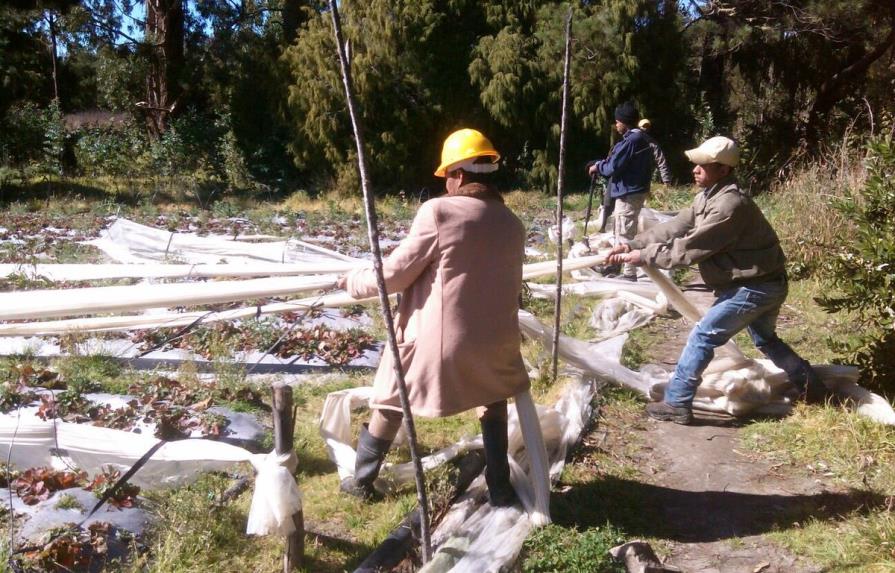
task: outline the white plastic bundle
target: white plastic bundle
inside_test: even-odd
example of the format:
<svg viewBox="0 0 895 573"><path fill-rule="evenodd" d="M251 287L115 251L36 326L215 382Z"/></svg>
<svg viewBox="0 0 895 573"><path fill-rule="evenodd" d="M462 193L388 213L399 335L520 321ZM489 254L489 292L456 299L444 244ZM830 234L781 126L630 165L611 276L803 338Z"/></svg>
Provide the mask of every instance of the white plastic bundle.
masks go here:
<svg viewBox="0 0 895 573"><path fill-rule="evenodd" d="M287 536L295 531L293 515L302 509L302 497L293 476L297 463L294 452L280 455L274 452L261 456L252 456L251 461L257 472L253 496L247 522L246 533L250 535L274 535Z"/></svg>
<svg viewBox="0 0 895 573"><path fill-rule="evenodd" d="M562 223L562 238L564 243L575 239L578 233L578 232L575 222L567 216L563 216ZM548 228L547 234L550 241L555 244L559 236L559 225L553 225Z"/></svg>

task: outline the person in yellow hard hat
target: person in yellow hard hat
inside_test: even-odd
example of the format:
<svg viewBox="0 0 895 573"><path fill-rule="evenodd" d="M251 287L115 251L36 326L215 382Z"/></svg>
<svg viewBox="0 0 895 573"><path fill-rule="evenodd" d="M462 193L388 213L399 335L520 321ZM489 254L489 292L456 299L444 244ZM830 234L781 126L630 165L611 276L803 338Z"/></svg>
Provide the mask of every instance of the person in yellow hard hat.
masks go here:
<svg viewBox="0 0 895 573"><path fill-rule="evenodd" d="M651 120L644 118L638 122L638 127L642 132L652 151L655 162L656 170L660 177L661 182L666 185L672 185L672 176L663 152L657 141L653 136L651 132L652 127Z"/></svg>
<svg viewBox="0 0 895 573"><path fill-rule="evenodd" d="M498 168L499 153L483 134L470 128L453 132L444 142L440 164L434 174L445 179L446 195L422 204L407 236L382 264L388 292L402 292L396 318L396 333L411 406L415 416L444 417L477 407L483 434L490 502L497 506L512 505L517 500L509 479L507 452L507 399L529 389L530 383L521 357L518 315L526 232L523 223L509 210L489 180ZM354 477L342 481L341 490L363 498L373 497L380 466L401 424L402 415L390 352L384 352L375 377L372 419L359 436ZM373 268L363 268L346 274L338 283L355 298L368 298L378 293Z"/></svg>

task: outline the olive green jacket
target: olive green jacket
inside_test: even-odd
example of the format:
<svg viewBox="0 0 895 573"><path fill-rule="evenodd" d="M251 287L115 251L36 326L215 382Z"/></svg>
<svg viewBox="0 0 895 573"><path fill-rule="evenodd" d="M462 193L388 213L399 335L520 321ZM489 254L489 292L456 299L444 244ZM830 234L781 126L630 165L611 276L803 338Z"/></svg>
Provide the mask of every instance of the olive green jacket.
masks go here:
<svg viewBox="0 0 895 573"><path fill-rule="evenodd" d="M697 264L706 285L717 291L743 284L774 280L784 276L785 258L777 235L753 200L740 190L735 178L730 176L697 194L691 207L685 209L672 219L637 235L629 244L632 249L641 249L641 257L646 264L666 269Z"/></svg>

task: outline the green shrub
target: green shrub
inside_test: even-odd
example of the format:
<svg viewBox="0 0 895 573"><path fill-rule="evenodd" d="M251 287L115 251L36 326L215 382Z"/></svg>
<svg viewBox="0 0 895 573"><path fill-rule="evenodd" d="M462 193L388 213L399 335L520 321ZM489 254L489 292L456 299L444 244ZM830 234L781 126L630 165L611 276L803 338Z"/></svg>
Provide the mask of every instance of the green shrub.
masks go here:
<svg viewBox="0 0 895 573"><path fill-rule="evenodd" d="M57 176L63 175L63 157L65 150L65 143L66 135L61 111L58 100L53 100L44 112L44 136L42 144L42 154L39 163L39 170L46 174Z"/></svg>
<svg viewBox="0 0 895 573"><path fill-rule="evenodd" d="M151 155L156 173L167 176L182 175L191 175L200 179L213 179L222 180L226 177L223 166L223 160L220 155L220 142L225 132L221 124L210 117L203 115L191 108L172 120L170 127L160 139L151 145Z"/></svg>
<svg viewBox="0 0 895 573"><path fill-rule="evenodd" d="M123 127L96 127L84 128L76 132L76 141L74 145L74 154L77 165L81 173L88 176L131 176L139 173L144 164L140 160L148 151L149 142L143 130L133 122Z"/></svg>
<svg viewBox="0 0 895 573"><path fill-rule="evenodd" d="M845 341L833 341L836 350L845 354L846 360L860 366L867 384L880 390L890 392L895 390L895 292L895 151L891 136L871 140L866 159L867 179L862 188L833 201L834 206L854 227L848 235L840 238L838 250L830 257L823 269L837 290L817 300L829 312L849 311L853 313L856 321L853 337Z"/></svg>
<svg viewBox="0 0 895 573"><path fill-rule="evenodd" d="M64 146L64 132L61 113L57 104L52 104L46 108L40 108L32 102L26 102L10 108L0 122L0 128L4 135L0 140L0 160L4 165L30 169L41 173L61 175Z"/></svg>

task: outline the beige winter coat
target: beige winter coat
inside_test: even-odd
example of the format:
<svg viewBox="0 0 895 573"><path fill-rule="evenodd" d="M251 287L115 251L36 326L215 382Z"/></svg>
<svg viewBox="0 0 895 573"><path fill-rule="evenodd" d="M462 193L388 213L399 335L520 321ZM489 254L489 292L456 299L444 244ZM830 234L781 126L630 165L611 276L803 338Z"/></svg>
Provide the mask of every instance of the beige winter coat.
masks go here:
<svg viewBox="0 0 895 573"><path fill-rule="evenodd" d="M471 184L462 188L467 196L446 196L428 201L420 207L408 235L383 264L388 293L402 292L396 319L397 338L413 414L432 417L447 416L509 398L529 388L530 383L520 353L520 334L517 311L522 282L525 228L496 194L489 194L481 185ZM374 407L401 409L391 356L386 346L375 379ZM374 269L364 267L347 276L347 290L355 299L375 296L377 289Z"/></svg>

